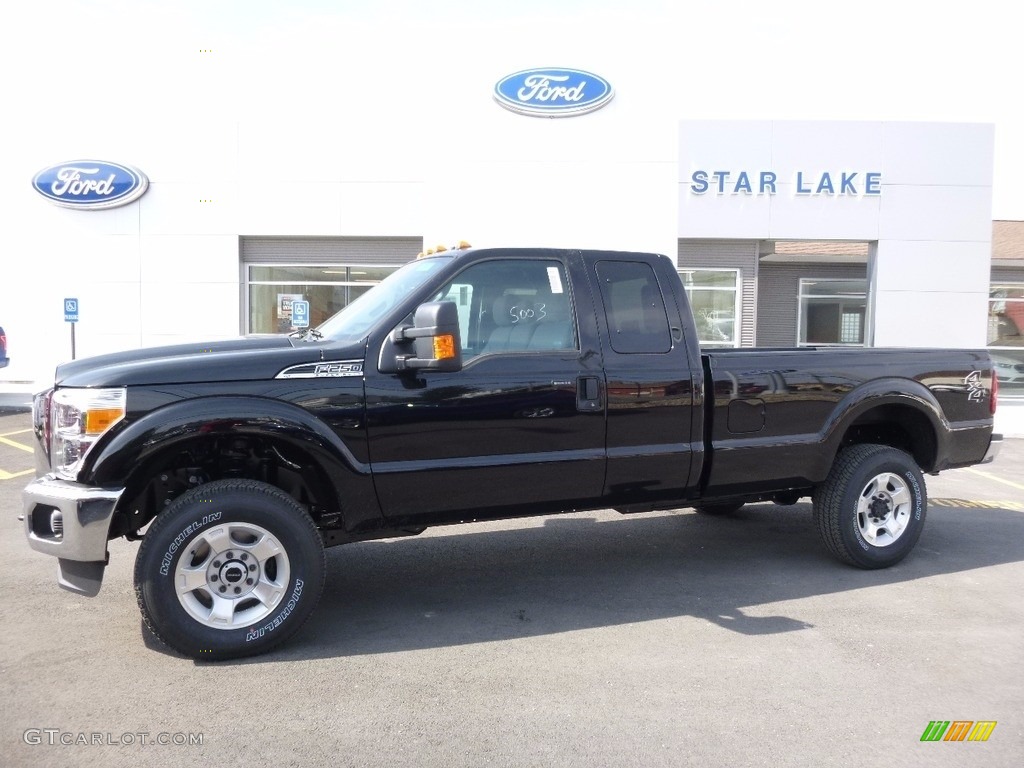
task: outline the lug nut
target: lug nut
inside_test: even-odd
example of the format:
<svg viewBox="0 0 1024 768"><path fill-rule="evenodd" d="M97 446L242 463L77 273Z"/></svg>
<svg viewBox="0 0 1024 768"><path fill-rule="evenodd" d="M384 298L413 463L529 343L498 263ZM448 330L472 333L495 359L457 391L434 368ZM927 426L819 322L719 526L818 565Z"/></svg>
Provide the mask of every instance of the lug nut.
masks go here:
<svg viewBox="0 0 1024 768"><path fill-rule="evenodd" d="M249 578L246 580L246 584L251 586L254 582L255 581L251 578Z"/></svg>
<svg viewBox="0 0 1024 768"><path fill-rule="evenodd" d="M226 586L223 586L223 585L219 587L219 591L222 593L226 592Z"/></svg>
<svg viewBox="0 0 1024 768"><path fill-rule="evenodd" d="M221 566L221 562L219 560L215 560L213 563L213 566L217 568L218 568Z"/></svg>
<svg viewBox="0 0 1024 768"><path fill-rule="evenodd" d="M237 594L238 594L242 591L241 590L239 587L235 587L234 589L234 593Z"/></svg>
<svg viewBox="0 0 1024 768"><path fill-rule="evenodd" d="M249 571L252 572L256 570L256 565L254 564L250 564L248 568Z"/></svg>
<svg viewBox="0 0 1024 768"><path fill-rule="evenodd" d="M234 558L234 556L233 552L230 551L226 553L227 560L228 558L229 560Z"/></svg>
<svg viewBox="0 0 1024 768"><path fill-rule="evenodd" d="M211 575L210 580L213 582L217 582L218 580L218 576L216 575Z"/></svg>
<svg viewBox="0 0 1024 768"><path fill-rule="evenodd" d="M247 553L243 553L239 556L242 561L246 561L248 559L248 555Z"/></svg>

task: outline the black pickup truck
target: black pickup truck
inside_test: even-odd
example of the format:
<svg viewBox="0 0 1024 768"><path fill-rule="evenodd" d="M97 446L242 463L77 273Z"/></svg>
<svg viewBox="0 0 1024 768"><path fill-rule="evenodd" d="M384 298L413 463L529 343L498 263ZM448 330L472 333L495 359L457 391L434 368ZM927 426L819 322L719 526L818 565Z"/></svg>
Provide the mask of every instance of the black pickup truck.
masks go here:
<svg viewBox="0 0 1024 768"><path fill-rule="evenodd" d="M54 388L36 396L33 416L38 476L24 491L24 522L30 547L58 557L60 585L90 596L99 591L111 538L141 539L134 574L138 602L148 627L172 648L195 658L230 658L260 653L293 634L313 611L325 581L325 547L376 538L415 535L428 526L609 507L625 513L688 507L715 514L757 500L790 504L812 495L816 525L827 550L844 562L864 568L888 567L908 555L923 530L927 503L923 474L990 461L1001 444L992 429L997 387L990 358L984 350L740 349L701 354L683 286L669 258L655 254L547 249L461 249L412 261L320 326L301 333L116 353L59 365Z"/></svg>

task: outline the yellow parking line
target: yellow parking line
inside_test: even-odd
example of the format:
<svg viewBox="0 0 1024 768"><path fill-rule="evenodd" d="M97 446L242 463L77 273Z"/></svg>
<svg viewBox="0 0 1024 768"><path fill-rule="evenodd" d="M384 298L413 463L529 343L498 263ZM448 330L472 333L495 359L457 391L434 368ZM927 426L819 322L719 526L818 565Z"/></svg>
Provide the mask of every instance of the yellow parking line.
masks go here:
<svg viewBox="0 0 1024 768"><path fill-rule="evenodd" d="M1024 485L1010 481L990 473L973 469L967 469L966 471L971 473L1009 486L1017 489L1024 490Z"/></svg>
<svg viewBox="0 0 1024 768"><path fill-rule="evenodd" d="M14 435L21 434L34 431L32 428L28 428L0 434L0 437L8 437Z"/></svg>
<svg viewBox="0 0 1024 768"><path fill-rule="evenodd" d="M33 468L19 472L13 473L6 472L5 470L0 470L0 481L12 479L30 474L34 472Z"/></svg>
<svg viewBox="0 0 1024 768"><path fill-rule="evenodd" d="M0 444L7 445L30 453L33 452L33 447L26 445L10 440L9 440L2 436L0 436Z"/></svg>
<svg viewBox="0 0 1024 768"><path fill-rule="evenodd" d="M937 498L933 497L928 499L929 506L950 508L973 509L1006 509L1024 511L1024 501L996 500L975 501L961 498Z"/></svg>

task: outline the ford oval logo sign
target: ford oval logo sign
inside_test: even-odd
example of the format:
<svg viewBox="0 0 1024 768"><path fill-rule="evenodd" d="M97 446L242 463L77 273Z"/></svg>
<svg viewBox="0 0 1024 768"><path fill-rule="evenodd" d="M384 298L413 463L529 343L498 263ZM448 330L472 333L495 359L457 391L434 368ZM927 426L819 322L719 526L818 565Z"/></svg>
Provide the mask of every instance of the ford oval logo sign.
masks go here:
<svg viewBox="0 0 1024 768"><path fill-rule="evenodd" d="M48 167L37 173L33 180L33 186L40 194L57 204L68 208L93 209L111 208L129 203L139 198L148 188L148 179L141 171L123 164L93 160L76 160Z"/></svg>
<svg viewBox="0 0 1024 768"><path fill-rule="evenodd" d="M542 68L521 71L507 76L495 85L495 99L505 108L524 115L551 117L575 116L596 110L608 103L614 95L611 85L606 80L595 74L581 70L557 68Z"/></svg>

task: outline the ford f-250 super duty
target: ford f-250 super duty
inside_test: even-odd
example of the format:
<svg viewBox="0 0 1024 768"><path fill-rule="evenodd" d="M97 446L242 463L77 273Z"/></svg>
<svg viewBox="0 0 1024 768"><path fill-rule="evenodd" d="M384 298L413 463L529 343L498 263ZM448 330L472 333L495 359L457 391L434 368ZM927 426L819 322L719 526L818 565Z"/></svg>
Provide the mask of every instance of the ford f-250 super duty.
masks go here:
<svg viewBox="0 0 1024 768"><path fill-rule="evenodd" d="M313 611L325 579L325 546L417 533L434 525L602 508L628 512L690 507L712 513L767 499L787 504L812 495L815 523L826 548L843 562L864 568L886 567L908 555L921 533L927 507L924 474L992 460L1001 442L992 430L997 383L986 351L847 349L721 349L702 356L683 285L668 257L639 253L530 249L462 249L411 261L318 328L295 334L122 352L59 365L54 388L37 395L33 409L38 476L24 491L24 522L30 547L58 557L60 585L86 595L98 593L112 538L141 539L133 577L146 625L168 645L188 656L216 659L260 653L294 633Z"/></svg>

